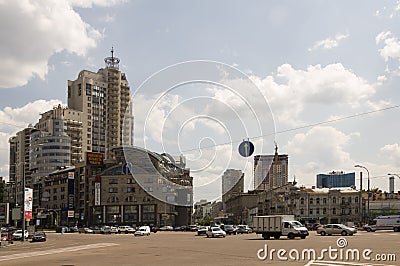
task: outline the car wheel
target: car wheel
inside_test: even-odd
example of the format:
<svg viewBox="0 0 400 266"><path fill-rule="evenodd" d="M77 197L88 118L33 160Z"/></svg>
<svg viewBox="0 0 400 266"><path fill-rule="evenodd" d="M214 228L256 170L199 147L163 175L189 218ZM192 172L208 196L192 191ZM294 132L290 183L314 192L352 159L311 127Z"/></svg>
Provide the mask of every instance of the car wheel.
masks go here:
<svg viewBox="0 0 400 266"><path fill-rule="evenodd" d="M274 235L274 239L276 239L276 240L280 239L280 235Z"/></svg>
<svg viewBox="0 0 400 266"><path fill-rule="evenodd" d="M394 229L394 232L399 232L400 230L400 228L398 227L394 227L393 231Z"/></svg>
<svg viewBox="0 0 400 266"><path fill-rule="evenodd" d="M289 239L294 239L295 237L293 233L289 233L288 236Z"/></svg>
<svg viewBox="0 0 400 266"><path fill-rule="evenodd" d="M307 237L305 236L301 236L301 239L305 239Z"/></svg>
<svg viewBox="0 0 400 266"><path fill-rule="evenodd" d="M341 234L343 236L345 236L349 234L345 231L342 231Z"/></svg>
<svg viewBox="0 0 400 266"><path fill-rule="evenodd" d="M371 228L367 228L366 230L367 232L371 232L372 231Z"/></svg>
<svg viewBox="0 0 400 266"><path fill-rule="evenodd" d="M320 232L321 236L325 236L326 234L326 232L325 231L321 231L321 234Z"/></svg>

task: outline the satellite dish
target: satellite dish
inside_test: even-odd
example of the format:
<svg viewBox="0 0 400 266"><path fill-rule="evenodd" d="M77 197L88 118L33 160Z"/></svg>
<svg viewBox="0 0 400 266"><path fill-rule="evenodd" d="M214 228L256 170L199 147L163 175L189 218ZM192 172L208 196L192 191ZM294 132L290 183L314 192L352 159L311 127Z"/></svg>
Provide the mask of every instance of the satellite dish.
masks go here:
<svg viewBox="0 0 400 266"><path fill-rule="evenodd" d="M252 155L254 152L254 147L253 143L248 140L247 141L243 141L239 146L238 151L239 149L239 154L244 157L248 157Z"/></svg>

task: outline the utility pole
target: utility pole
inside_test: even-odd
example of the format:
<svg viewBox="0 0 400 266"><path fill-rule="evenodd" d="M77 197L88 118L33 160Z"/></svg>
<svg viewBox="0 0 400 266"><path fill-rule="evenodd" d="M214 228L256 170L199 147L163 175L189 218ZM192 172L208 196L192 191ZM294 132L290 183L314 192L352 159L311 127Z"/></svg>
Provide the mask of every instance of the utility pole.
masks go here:
<svg viewBox="0 0 400 266"><path fill-rule="evenodd" d="M22 208L23 212L22 217L22 242L26 241L25 240L25 221L25 188L25 162L23 163L22 180L23 194L22 199L23 197Z"/></svg>

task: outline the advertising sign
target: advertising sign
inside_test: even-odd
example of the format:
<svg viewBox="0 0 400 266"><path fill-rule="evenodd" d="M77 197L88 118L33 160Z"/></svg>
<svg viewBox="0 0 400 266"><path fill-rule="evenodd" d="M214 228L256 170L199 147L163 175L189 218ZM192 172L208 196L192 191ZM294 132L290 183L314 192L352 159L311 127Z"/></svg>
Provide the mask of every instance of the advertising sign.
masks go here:
<svg viewBox="0 0 400 266"><path fill-rule="evenodd" d="M68 175L68 210L74 210L74 172L69 172Z"/></svg>
<svg viewBox="0 0 400 266"><path fill-rule="evenodd" d="M75 217L74 210L68 210L68 218L74 218Z"/></svg>
<svg viewBox="0 0 400 266"><path fill-rule="evenodd" d="M25 208L25 219L32 219L32 215L33 197L33 189L29 188L25 188L24 202Z"/></svg>
<svg viewBox="0 0 400 266"><path fill-rule="evenodd" d="M101 183L97 182L95 184L95 206L99 206L101 203L101 197L100 193L101 191Z"/></svg>
<svg viewBox="0 0 400 266"><path fill-rule="evenodd" d="M103 163L104 158L104 154L100 153L88 152L86 154L86 163L92 165L102 165Z"/></svg>

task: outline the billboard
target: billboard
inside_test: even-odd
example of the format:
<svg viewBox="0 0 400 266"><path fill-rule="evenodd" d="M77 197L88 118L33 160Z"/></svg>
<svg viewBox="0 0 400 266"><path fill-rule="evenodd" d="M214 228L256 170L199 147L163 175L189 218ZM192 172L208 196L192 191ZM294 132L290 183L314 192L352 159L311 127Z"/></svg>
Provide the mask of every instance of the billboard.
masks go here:
<svg viewBox="0 0 400 266"><path fill-rule="evenodd" d="M92 165L103 165L104 156L105 155L101 153L87 152L86 155L86 163Z"/></svg>
<svg viewBox="0 0 400 266"><path fill-rule="evenodd" d="M100 182L96 182L95 185L95 204L93 205L97 206L101 205L101 184Z"/></svg>
<svg viewBox="0 0 400 266"><path fill-rule="evenodd" d="M25 218L26 219L32 219L32 215L33 197L33 189L29 188L25 188L24 202Z"/></svg>
<svg viewBox="0 0 400 266"><path fill-rule="evenodd" d="M68 210L74 210L74 172L68 172L68 185L67 183L68 189Z"/></svg>

